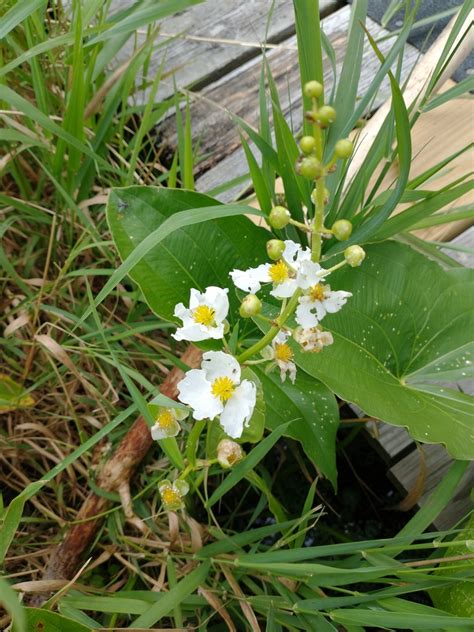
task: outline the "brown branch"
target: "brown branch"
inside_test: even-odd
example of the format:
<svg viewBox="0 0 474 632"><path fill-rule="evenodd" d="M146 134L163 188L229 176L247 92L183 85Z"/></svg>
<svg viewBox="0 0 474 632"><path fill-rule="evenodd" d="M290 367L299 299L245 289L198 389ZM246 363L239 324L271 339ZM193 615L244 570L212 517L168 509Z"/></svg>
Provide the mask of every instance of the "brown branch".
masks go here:
<svg viewBox="0 0 474 632"><path fill-rule="evenodd" d="M75 519L77 523L68 531L64 540L53 552L46 567L43 579L68 579L72 577L80 564L83 554L93 541L97 529L102 519L101 515L110 506L110 500L90 492ZM96 480L96 485L106 491L117 491L128 483L134 471L145 456L153 442L146 422L142 417L138 417L119 445L116 451L103 467ZM177 383L183 378L183 372L175 366L167 376L160 387L160 392L174 400L177 395ZM181 358L184 363L193 368L199 365L201 358L201 351L190 345Z"/></svg>

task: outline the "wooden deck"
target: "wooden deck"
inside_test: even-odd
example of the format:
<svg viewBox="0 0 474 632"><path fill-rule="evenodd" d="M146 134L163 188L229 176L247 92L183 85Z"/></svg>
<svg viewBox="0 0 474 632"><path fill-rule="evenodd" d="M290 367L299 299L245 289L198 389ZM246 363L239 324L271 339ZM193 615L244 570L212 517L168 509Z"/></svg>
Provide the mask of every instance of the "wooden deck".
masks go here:
<svg viewBox="0 0 474 632"><path fill-rule="evenodd" d="M299 94L299 75L292 1L276 0L272 17L267 26L267 15L271 3L267 1L239 2L221 0L197 5L161 23L160 37L174 37L167 47L165 71L170 74L160 87L158 99L169 97L173 92L173 81L190 95L193 138L199 141L201 158L196 171L196 189L205 192L211 192L230 179L240 179L238 185L218 195L221 200L228 201L248 189L250 182L246 160L239 141L239 133L231 118L230 113L243 117L251 125L256 125L258 114L258 88L262 59L262 42L266 40L266 55L280 93L285 113L296 130L300 126L302 115ZM373 421L368 424L371 441L386 461L390 476L407 492L417 488L421 506L449 466L451 460L442 446L423 446L420 451L404 429ZM472 104L466 100L458 99L422 117L414 128L412 177L465 144L467 136L472 138ZM335 49L337 71L341 67L349 23L350 7L338 0L321 0L322 27ZM452 526L472 505L469 495L474 483L474 465L465 476L457 496L436 522L438 529ZM359 90L363 90L380 65L368 43L365 48ZM439 186L472 169L472 158L467 152L458 158L452 169L432 185ZM423 234L430 239L447 242L466 228L465 224L436 227ZM422 55L412 45L406 45L402 79L406 79ZM163 142L173 148L176 144L175 120L171 116L159 129ZM453 240L458 244L474 246L474 227ZM374 111L389 98L390 90L386 81L373 105ZM367 26L376 39L387 33L381 26L369 19ZM449 250L448 254L459 259L463 265L474 265L465 253ZM130 6L131 0L112 0L112 9L117 10ZM119 55L123 60L130 56L132 43L124 44ZM382 52L387 52L391 45L391 39L379 41ZM159 48L154 63L157 69L163 58ZM326 62L328 87L331 83L330 64ZM393 181L394 172L387 175L387 181Z"/></svg>

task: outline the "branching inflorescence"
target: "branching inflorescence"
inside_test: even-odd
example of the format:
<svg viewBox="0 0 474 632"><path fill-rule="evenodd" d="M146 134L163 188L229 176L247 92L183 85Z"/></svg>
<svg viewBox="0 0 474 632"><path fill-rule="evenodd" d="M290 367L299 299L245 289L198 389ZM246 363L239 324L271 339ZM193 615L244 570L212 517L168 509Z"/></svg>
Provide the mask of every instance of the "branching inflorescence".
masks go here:
<svg viewBox="0 0 474 632"><path fill-rule="evenodd" d="M356 244L345 249L343 260L328 269L321 266L322 239L331 237L343 242L351 237L352 225L349 220L338 220L329 228L324 225L325 211L329 195L325 185L325 177L335 169L337 161L349 159L354 146L348 138L339 140L328 163L324 164L324 130L336 119L336 110L328 105L318 106L324 87L317 81L310 81L304 87L305 96L312 99L312 108L306 115L314 133L300 138L301 155L297 164L298 174L314 183L311 199L314 205L314 216L304 223L293 219L290 209L279 205L272 208L267 221L274 230L281 230L290 225L301 231L307 246L291 240L270 239L267 243L268 262L246 270L233 270L230 274L235 287L247 294L241 302L239 313L242 319L255 319L266 330L262 337L237 355L231 355L227 336L229 327L226 319L229 311L228 289L210 286L203 293L191 288L189 306L177 304L174 315L183 322L174 336L178 340L199 342L211 339L222 340L223 350L204 352L201 368L188 371L178 386L179 400L188 407L188 411L161 408L151 433L158 440L176 436L181 430L180 421L190 414L195 421L218 419L225 436L217 447L217 462L223 467L230 467L245 456L237 441L251 421L257 401L257 386L252 379L242 378L242 367L257 364L266 364L266 372L278 367L282 382L288 377L294 384L297 371L290 339L294 340L302 352L317 353L333 343L332 333L324 330L321 324L327 314L338 312L352 295L349 291L331 289L328 279L333 272L345 265L359 267L365 258L365 251ZM176 510L183 506L183 498L189 488L185 480L192 468L203 467L198 463L186 468L174 482L164 481L159 487L165 510ZM270 296L279 301L279 310L275 316L273 304L268 306L269 315L258 295L263 286L268 286Z"/></svg>

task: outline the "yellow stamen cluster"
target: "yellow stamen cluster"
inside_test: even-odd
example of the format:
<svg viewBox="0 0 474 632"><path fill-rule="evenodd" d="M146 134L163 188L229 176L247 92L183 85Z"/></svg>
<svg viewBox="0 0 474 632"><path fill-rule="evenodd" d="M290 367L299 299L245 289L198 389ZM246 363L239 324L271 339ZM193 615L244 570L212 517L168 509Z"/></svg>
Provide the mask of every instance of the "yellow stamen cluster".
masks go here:
<svg viewBox="0 0 474 632"><path fill-rule="evenodd" d="M219 377L213 382L211 390L212 394L217 398L224 402L230 399L235 389L235 386L232 380L229 377L225 376L223 377Z"/></svg>
<svg viewBox="0 0 474 632"><path fill-rule="evenodd" d="M287 343L276 343L275 346L275 359L284 362L288 362L292 360L293 356L293 352Z"/></svg>
<svg viewBox="0 0 474 632"><path fill-rule="evenodd" d="M288 267L283 260L281 260L274 264L270 267L268 272L271 279L276 285L283 282L289 278L289 272L290 272Z"/></svg>
<svg viewBox="0 0 474 632"><path fill-rule="evenodd" d="M322 301L325 297L325 287L323 284L319 283L318 284L310 288L309 295L312 301Z"/></svg>
<svg viewBox="0 0 474 632"><path fill-rule="evenodd" d="M166 507L173 507L181 503L181 497L176 490L171 487L164 487L161 491L161 495L163 503Z"/></svg>
<svg viewBox="0 0 474 632"><path fill-rule="evenodd" d="M166 430L170 429L173 425L175 421L174 415L171 411L167 409L162 411L158 416L156 420L156 423L161 429Z"/></svg>
<svg viewBox="0 0 474 632"><path fill-rule="evenodd" d="M207 305L199 305L193 312L193 317L195 322L206 326L210 326L214 323L215 319L215 310Z"/></svg>

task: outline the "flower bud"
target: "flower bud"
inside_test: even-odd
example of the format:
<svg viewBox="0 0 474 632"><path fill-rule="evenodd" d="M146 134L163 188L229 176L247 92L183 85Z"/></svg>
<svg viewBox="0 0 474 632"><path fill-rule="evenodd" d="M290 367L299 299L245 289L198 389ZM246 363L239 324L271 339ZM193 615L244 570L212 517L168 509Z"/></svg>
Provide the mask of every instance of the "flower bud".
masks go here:
<svg viewBox="0 0 474 632"><path fill-rule="evenodd" d="M348 220L342 219L336 221L333 225L331 230L335 238L339 241L343 241L348 240L352 232L352 223Z"/></svg>
<svg viewBox="0 0 474 632"><path fill-rule="evenodd" d="M229 439L222 439L217 446L217 459L222 468L227 469L233 466L237 462L243 459L244 455L241 446L237 443Z"/></svg>
<svg viewBox="0 0 474 632"><path fill-rule="evenodd" d="M285 243L281 240L276 239L272 239L267 242L266 247L268 256L270 259L275 261L281 258L285 249Z"/></svg>
<svg viewBox="0 0 474 632"><path fill-rule="evenodd" d="M353 144L351 140L347 139L342 139L336 142L334 152L337 158L346 159L350 157L353 151Z"/></svg>
<svg viewBox="0 0 474 632"><path fill-rule="evenodd" d="M271 211L269 215L269 222L270 226L276 229L281 229L287 226L291 218L291 214L285 207L281 206L275 206Z"/></svg>
<svg viewBox="0 0 474 632"><path fill-rule="evenodd" d="M257 296L253 294L248 294L243 300L240 306L239 313L242 318L248 318L259 314L262 308L262 304L260 300Z"/></svg>
<svg viewBox="0 0 474 632"><path fill-rule="evenodd" d="M362 247L358 245L353 245L349 247L344 251L344 255L346 262L352 267L356 267L360 266L365 258L366 254Z"/></svg>
<svg viewBox="0 0 474 632"><path fill-rule="evenodd" d="M324 105L318 110L317 115L317 120L321 127L326 127L335 121L336 117L336 112L334 108L330 106Z"/></svg>
<svg viewBox="0 0 474 632"><path fill-rule="evenodd" d="M303 90L305 96L309 98L318 98L322 95L323 91L323 85L316 80L312 80L305 83Z"/></svg>
<svg viewBox="0 0 474 632"><path fill-rule="evenodd" d="M314 151L316 146L316 142L314 137L309 135L307 136L303 136L300 141L299 145L301 150L304 154L310 154Z"/></svg>
<svg viewBox="0 0 474 632"><path fill-rule="evenodd" d="M316 157L312 156L307 156L300 161L297 166L297 170L300 175L308 179L313 180L321 176L323 172L321 164Z"/></svg>

